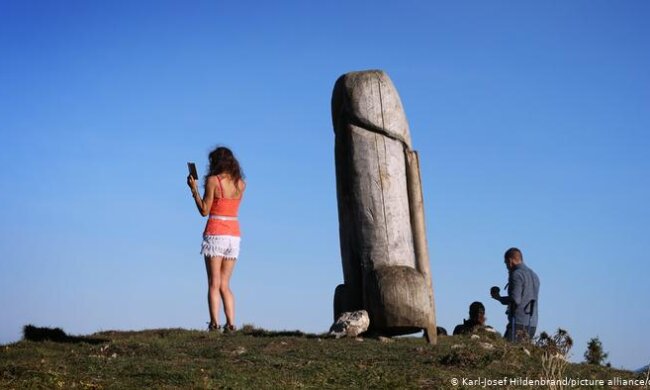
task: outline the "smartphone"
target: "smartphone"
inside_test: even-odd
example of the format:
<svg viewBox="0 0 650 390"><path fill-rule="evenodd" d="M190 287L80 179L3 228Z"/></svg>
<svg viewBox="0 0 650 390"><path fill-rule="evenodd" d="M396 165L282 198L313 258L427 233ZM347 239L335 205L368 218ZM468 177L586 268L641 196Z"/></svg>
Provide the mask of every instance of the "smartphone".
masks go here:
<svg viewBox="0 0 650 390"><path fill-rule="evenodd" d="M198 180L198 175L195 163L191 162L187 162L189 173L195 180Z"/></svg>

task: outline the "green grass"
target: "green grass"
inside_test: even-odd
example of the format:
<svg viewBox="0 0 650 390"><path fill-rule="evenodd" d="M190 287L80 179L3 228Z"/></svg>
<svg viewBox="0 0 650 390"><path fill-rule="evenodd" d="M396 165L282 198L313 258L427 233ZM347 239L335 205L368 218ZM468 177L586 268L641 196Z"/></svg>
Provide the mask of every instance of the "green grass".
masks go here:
<svg viewBox="0 0 650 390"><path fill-rule="evenodd" d="M531 355L526 354L522 345L512 345L490 334L482 334L478 341L467 337L441 337L437 346L429 346L422 338L397 338L388 343L370 337L360 341L353 339L335 339L298 332L270 332L248 326L242 330L228 335L178 329L162 329L133 332L102 332L87 336L88 343L81 337L69 342L23 341L0 347L0 389L42 389L149 389L222 388L245 389L298 388L433 388L476 388L450 385L452 378L543 377L539 348L526 346ZM634 378L634 373L580 364L572 364L567 367L566 377L611 379L615 377ZM492 343L493 349L485 349L480 343Z"/></svg>

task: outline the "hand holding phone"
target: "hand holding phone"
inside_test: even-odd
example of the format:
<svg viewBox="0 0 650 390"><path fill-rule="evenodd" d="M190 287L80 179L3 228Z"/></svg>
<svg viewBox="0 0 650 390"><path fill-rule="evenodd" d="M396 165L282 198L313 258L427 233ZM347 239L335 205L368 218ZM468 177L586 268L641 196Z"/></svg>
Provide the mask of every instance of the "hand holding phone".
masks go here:
<svg viewBox="0 0 650 390"><path fill-rule="evenodd" d="M194 180L198 180L198 175L195 163L191 162L187 162L189 173L194 179Z"/></svg>

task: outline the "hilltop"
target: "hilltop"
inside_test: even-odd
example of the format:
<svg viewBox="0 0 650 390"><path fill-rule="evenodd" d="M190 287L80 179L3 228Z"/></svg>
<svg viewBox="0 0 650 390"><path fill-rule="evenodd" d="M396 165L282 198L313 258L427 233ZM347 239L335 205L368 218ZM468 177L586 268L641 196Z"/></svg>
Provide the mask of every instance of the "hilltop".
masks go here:
<svg viewBox="0 0 650 390"><path fill-rule="evenodd" d="M81 337L71 337L50 341L21 341L0 347L0 388L15 389L31 388L130 389L156 388L161 389L192 388L385 388L482 388L461 383L462 378L478 379L529 378L545 377L542 361L543 351L531 345L512 345L493 335L482 333L478 339L467 336L441 337L436 347L431 347L421 338L394 338L332 339L324 335L304 334L298 331L267 331L246 326L234 334L221 334L179 329L159 329L127 332L107 331ZM565 377L584 379L597 378L602 380L644 378L646 374L641 374L582 364L567 364ZM488 388L523 388L513 384ZM459 386L452 386L454 378L459 380ZM612 386L604 388L626 388Z"/></svg>

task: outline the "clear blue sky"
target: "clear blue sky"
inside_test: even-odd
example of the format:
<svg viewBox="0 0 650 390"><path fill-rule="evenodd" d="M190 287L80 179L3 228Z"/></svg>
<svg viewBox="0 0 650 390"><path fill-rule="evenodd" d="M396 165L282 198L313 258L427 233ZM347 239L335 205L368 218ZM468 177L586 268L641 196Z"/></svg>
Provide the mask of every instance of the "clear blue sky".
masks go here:
<svg viewBox="0 0 650 390"><path fill-rule="evenodd" d="M205 264L199 254L202 225L185 183L186 161L195 161L204 174L208 151L219 143L230 146L241 160L249 185L241 212L244 248L233 278L239 324L252 323L266 328L326 331L331 323L333 290L342 279L339 249L330 100L335 78L348 71L379 68L389 73L402 97L415 147L420 153L438 323L450 330L466 316L469 303L477 299L486 303L488 322L502 331L505 324L504 308L488 297L489 286L507 283L501 254L510 246L518 246L541 279L540 330L566 329L575 337L574 360L581 360L589 338L599 336L614 366L636 369L650 362L650 341L647 336L650 263L650 180L650 5L647 1L447 2L418 1L388 2L329 1L239 2L0 1L0 343L19 340L22 325L57 326L76 335L102 330L170 327L203 328L207 319Z"/></svg>

